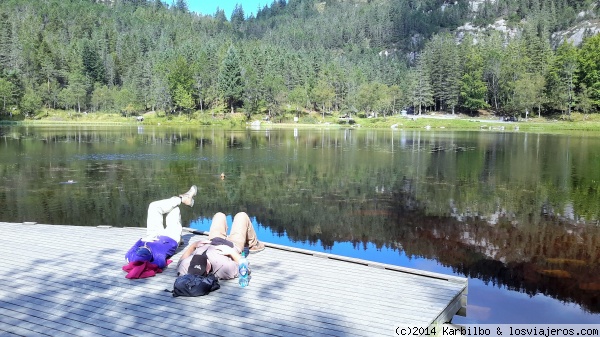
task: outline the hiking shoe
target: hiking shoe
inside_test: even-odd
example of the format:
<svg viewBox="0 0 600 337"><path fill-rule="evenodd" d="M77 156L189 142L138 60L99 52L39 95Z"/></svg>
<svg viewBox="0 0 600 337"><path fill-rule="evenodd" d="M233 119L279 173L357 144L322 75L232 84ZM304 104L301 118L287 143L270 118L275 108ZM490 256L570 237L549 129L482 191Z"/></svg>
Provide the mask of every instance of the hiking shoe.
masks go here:
<svg viewBox="0 0 600 337"><path fill-rule="evenodd" d="M259 241L253 246L249 248L249 253L256 253L264 250L265 248L265 244Z"/></svg>
<svg viewBox="0 0 600 337"><path fill-rule="evenodd" d="M179 195L180 198L182 203L190 207L193 207L194 203L194 197L197 193L197 189L196 185L192 185L194 186L191 186L190 190L183 194Z"/></svg>

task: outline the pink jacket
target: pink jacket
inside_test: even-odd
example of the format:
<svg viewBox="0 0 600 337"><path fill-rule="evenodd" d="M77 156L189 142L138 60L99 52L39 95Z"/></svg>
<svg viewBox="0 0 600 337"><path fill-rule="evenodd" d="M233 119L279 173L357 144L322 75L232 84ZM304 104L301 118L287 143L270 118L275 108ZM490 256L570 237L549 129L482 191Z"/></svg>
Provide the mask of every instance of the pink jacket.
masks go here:
<svg viewBox="0 0 600 337"><path fill-rule="evenodd" d="M126 278L131 279L135 279L151 277L155 276L157 273L161 273L162 269L155 264L150 262L144 261L134 261L122 267L123 270L127 272ZM171 261L172 260L167 260L167 266Z"/></svg>

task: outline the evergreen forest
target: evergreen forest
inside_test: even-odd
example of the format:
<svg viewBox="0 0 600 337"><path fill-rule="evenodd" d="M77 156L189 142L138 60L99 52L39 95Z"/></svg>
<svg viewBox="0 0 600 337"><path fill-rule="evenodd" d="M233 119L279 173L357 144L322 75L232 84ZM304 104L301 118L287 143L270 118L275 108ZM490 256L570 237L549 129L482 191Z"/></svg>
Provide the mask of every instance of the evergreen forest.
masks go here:
<svg viewBox="0 0 600 337"><path fill-rule="evenodd" d="M210 16L190 12L186 0L2 0L0 4L0 119L31 118L50 109L66 111L70 114L111 113L133 116L153 111L161 115L185 115L191 117L242 112L248 119L267 116L275 121L312 112L327 115L366 115L378 117L398 113L404 109L420 114L426 111L475 114L486 111L505 116L534 116L547 117L579 111L584 114L600 113L600 35L587 31L581 44L555 40L553 33L566 29L583 20L598 21L600 6L592 0L487 0L477 4L463 0L449 2L442 0L276 0L262 8L247 9L238 4L231 14L218 10ZM484 27L502 18L510 30L457 34L457 28L469 23Z"/></svg>

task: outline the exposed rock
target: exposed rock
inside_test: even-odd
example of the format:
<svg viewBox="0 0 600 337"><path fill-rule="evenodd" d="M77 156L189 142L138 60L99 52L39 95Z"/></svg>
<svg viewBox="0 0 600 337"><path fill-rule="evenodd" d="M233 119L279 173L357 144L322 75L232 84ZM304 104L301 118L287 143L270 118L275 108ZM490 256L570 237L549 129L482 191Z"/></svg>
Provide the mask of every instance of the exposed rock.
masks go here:
<svg viewBox="0 0 600 337"><path fill-rule="evenodd" d="M476 12L479 8L479 6L483 5L486 1L486 0L473 0L475 1L470 1L470 5L471 11ZM491 4L493 4L497 1L493 0L488 0Z"/></svg>
<svg viewBox="0 0 600 337"><path fill-rule="evenodd" d="M565 40L572 43L577 46L581 44L584 38L588 36L592 36L600 33L600 22L595 13L596 4L592 4L588 10L582 11L577 15L577 24L566 30L553 33L551 37L551 44L555 47ZM474 42L477 43L477 36L482 33L492 30L500 31L508 37L516 37L520 32L520 28L509 28L505 19L500 19L485 27L480 27L474 26L470 21L456 29L456 36L457 42L461 42L467 34L474 36ZM472 11L476 12L481 5L487 1L493 3L497 0L475 0L469 2Z"/></svg>
<svg viewBox="0 0 600 337"><path fill-rule="evenodd" d="M600 20L595 19L593 20L588 20L582 21L578 23L574 26L568 29L563 31L559 31L552 34L551 39L552 45L555 47L564 41L570 42L577 46L581 44L583 40L586 36L592 36L600 33Z"/></svg>
<svg viewBox="0 0 600 337"><path fill-rule="evenodd" d="M478 35L487 31L494 30L499 31L503 33L508 37L514 37L521 31L516 28L511 28L507 26L507 22L503 19L499 19L486 27L475 27L472 23L468 22L461 26L456 29L456 36L457 42L461 42L467 34L474 36L474 43L477 43L477 37Z"/></svg>

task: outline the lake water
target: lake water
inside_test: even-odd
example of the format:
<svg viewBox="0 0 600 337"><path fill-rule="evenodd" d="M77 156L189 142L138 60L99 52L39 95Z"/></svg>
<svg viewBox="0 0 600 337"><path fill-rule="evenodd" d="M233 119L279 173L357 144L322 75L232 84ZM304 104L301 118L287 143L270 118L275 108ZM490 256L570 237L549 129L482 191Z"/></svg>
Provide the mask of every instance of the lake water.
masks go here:
<svg viewBox="0 0 600 337"><path fill-rule="evenodd" d="M207 231L210 217L218 210L230 214L245 210L256 224L260 240L425 270L469 277L467 317L455 317L454 323L600 323L600 197L600 137L593 135L558 135L486 131L474 132L334 129L252 129L233 131L205 128L111 127L1 127L0 132L0 222L32 222L80 226L144 226L148 202L182 193L194 183L200 188L194 208L182 208L183 224Z"/></svg>

